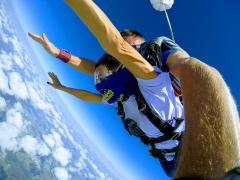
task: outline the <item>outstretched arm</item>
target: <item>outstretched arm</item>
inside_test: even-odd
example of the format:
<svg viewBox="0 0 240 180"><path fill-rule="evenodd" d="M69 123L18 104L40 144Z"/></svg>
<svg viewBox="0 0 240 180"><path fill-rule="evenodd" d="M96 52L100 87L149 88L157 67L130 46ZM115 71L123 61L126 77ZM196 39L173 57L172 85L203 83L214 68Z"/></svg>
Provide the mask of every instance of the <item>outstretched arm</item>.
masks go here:
<svg viewBox="0 0 240 180"><path fill-rule="evenodd" d="M95 66L96 63L88 59L71 55L71 57L68 63L67 64L77 70L81 72L87 74L92 75L94 74ZM45 34L45 33L41 36L36 35L32 33L28 33L29 36L34 40L43 46L46 51L50 54L55 57L59 55L60 51L61 50L54 45L54 44L49 41Z"/></svg>
<svg viewBox="0 0 240 180"><path fill-rule="evenodd" d="M64 0L76 13L87 26L98 40L101 45L107 52L113 56L129 70L133 74L137 77L145 79L151 79L157 77L157 75L154 70L152 66L130 45L123 39L118 31L108 18L96 4L91 0Z"/></svg>
<svg viewBox="0 0 240 180"><path fill-rule="evenodd" d="M71 88L69 87L63 86L60 82L58 78L53 72L48 72L49 75L52 80L52 82L46 82L50 85L56 89L66 92L84 101L92 102L96 102L98 103L102 102L102 95L89 92L84 90Z"/></svg>

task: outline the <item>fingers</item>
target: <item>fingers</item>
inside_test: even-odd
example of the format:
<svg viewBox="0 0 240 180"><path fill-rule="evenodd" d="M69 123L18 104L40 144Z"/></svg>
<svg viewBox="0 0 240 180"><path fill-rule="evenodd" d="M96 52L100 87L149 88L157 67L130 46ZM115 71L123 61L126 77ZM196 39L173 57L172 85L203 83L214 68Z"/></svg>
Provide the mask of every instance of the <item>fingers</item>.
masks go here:
<svg viewBox="0 0 240 180"><path fill-rule="evenodd" d="M52 72L48 72L48 75L52 78L57 78L57 76Z"/></svg>
<svg viewBox="0 0 240 180"><path fill-rule="evenodd" d="M52 82L47 82L48 85L50 85L55 88L56 83L55 78L54 76L56 75L52 72L48 72L48 74L52 80L54 82L50 83Z"/></svg>
<svg viewBox="0 0 240 180"><path fill-rule="evenodd" d="M40 43L42 43L42 38L41 37L30 32L27 34L34 40Z"/></svg>
<svg viewBox="0 0 240 180"><path fill-rule="evenodd" d="M46 45L49 41L45 33L43 33L42 36L42 38Z"/></svg>
<svg viewBox="0 0 240 180"><path fill-rule="evenodd" d="M52 80L54 84L59 84L60 85L61 84L58 78L53 72L49 72L48 74Z"/></svg>
<svg viewBox="0 0 240 180"><path fill-rule="evenodd" d="M52 80L57 76L52 72L48 72L48 74Z"/></svg>

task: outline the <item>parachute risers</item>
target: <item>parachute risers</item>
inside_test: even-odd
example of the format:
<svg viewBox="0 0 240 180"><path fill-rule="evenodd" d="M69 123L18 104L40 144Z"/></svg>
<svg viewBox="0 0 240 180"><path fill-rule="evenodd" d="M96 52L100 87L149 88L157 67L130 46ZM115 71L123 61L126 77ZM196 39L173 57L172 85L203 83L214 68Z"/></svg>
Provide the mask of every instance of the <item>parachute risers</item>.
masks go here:
<svg viewBox="0 0 240 180"><path fill-rule="evenodd" d="M173 3L174 5L174 0L150 0L151 3L154 9L156 9L158 11L164 11L166 16L167 21L170 29L171 35L172 40L175 42L174 34L173 31L172 27L167 11L168 9L172 8Z"/></svg>

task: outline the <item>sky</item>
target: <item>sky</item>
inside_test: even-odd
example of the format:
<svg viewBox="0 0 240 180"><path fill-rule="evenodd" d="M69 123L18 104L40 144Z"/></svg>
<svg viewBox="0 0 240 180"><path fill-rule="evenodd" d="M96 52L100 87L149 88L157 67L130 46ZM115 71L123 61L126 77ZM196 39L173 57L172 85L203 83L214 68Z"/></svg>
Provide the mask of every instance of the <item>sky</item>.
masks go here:
<svg viewBox="0 0 240 180"><path fill-rule="evenodd" d="M214 67L220 71L229 86L239 108L240 98L239 94L240 88L240 72L238 68L240 64L238 53L240 49L238 42L240 41L240 26L239 22L240 14L238 7L240 7L240 1L236 0L211 0L194 1L190 0L176 0L172 9L168 11L172 24L176 42L191 55ZM83 102L67 94L58 91L59 94L66 106L74 116L84 130L97 146L120 172L122 172L130 179L149 179L153 180L158 179L168 179L164 174L158 161L148 155L147 147L140 143L138 139L128 135L124 129L120 119L117 115L115 109L105 105ZM94 61L98 60L104 52L97 41L91 33L81 21L67 5L61 0L36 0L32 1L26 0L11 0L15 12L26 36L27 32L33 32L39 34L45 32L50 40L58 47L66 49L75 55L88 58ZM94 0L108 16L120 31L126 28L134 29L140 32L144 35L147 41L159 36L170 36L168 25L164 14L153 9L149 0L110 0ZM46 74L50 71L54 72L59 78L63 85L75 88L84 89L95 92L93 77L82 74L63 63L55 59L48 54L37 44L29 39L30 45Z"/></svg>

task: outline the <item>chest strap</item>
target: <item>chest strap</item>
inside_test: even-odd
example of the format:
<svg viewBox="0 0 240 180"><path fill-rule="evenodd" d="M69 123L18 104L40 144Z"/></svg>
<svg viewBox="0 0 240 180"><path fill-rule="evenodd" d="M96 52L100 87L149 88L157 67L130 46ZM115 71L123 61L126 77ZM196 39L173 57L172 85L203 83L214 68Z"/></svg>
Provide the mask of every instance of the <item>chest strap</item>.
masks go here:
<svg viewBox="0 0 240 180"><path fill-rule="evenodd" d="M165 157L165 154L172 153L177 153L180 146L179 145L171 149L158 149L154 147L152 147L149 151L151 155L155 158L158 158L163 161L167 161Z"/></svg>
<svg viewBox="0 0 240 180"><path fill-rule="evenodd" d="M137 101L139 111L143 113L143 114L147 116L148 120L164 134L169 134L173 132L175 128L173 127L165 121L154 111L149 107L142 94L140 91L139 87L136 93L136 103Z"/></svg>

